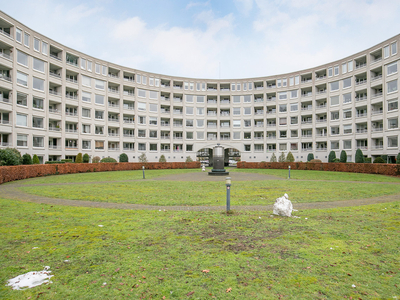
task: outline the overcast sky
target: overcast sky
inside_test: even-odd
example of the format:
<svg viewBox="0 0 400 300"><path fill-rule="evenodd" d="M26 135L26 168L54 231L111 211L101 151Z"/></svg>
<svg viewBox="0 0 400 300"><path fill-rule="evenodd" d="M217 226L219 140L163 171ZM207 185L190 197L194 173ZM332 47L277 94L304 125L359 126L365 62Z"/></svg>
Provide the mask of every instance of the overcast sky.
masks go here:
<svg viewBox="0 0 400 300"><path fill-rule="evenodd" d="M242 78L275 75L304 69L331 62L361 51L400 33L400 1L394 0L218 0L211 1L157 0L92 0L70 0L66 1L44 0L25 1L19 0L0 0L0 9L32 29L67 46L100 59L145 71L169 75L199 78Z"/></svg>

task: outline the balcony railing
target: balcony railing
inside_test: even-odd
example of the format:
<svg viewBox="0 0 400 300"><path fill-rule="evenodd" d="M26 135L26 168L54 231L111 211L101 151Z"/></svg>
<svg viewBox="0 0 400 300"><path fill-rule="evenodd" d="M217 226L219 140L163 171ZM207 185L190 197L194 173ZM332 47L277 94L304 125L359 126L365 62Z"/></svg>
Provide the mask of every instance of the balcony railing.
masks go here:
<svg viewBox="0 0 400 300"><path fill-rule="evenodd" d="M65 131L67 133L77 133L77 129L66 128Z"/></svg>
<svg viewBox="0 0 400 300"><path fill-rule="evenodd" d="M61 61L63 60L59 57L57 56L59 55L53 54L50 53L50 57L59 61Z"/></svg>
<svg viewBox="0 0 400 300"><path fill-rule="evenodd" d="M371 82L381 79L382 79L382 74L375 76L371 78Z"/></svg>
<svg viewBox="0 0 400 300"><path fill-rule="evenodd" d="M78 83L77 79L66 77L66 81L76 84Z"/></svg>
<svg viewBox="0 0 400 300"><path fill-rule="evenodd" d="M57 96L61 96L61 93L53 90L49 90L49 94Z"/></svg>
<svg viewBox="0 0 400 300"><path fill-rule="evenodd" d="M3 52L0 52L0 56L1 56L7 59L12 61L12 56Z"/></svg>
<svg viewBox="0 0 400 300"><path fill-rule="evenodd" d="M10 79L12 78L4 74L0 74L0 79L1 79L11 82L12 80ZM21 84L26 86L27 84L27 82L19 79L17 79L17 82Z"/></svg>
<svg viewBox="0 0 400 300"><path fill-rule="evenodd" d="M11 38L12 37L10 33L6 32L2 27L0 30L0 33L6 35L6 36Z"/></svg>
<svg viewBox="0 0 400 300"><path fill-rule="evenodd" d="M9 98L5 97L1 94L0 95L0 102L9 103L10 103L10 102Z"/></svg>
<svg viewBox="0 0 400 300"><path fill-rule="evenodd" d="M355 69L359 69L365 67L366 66L366 62L362 63L356 64Z"/></svg>
<svg viewBox="0 0 400 300"><path fill-rule="evenodd" d="M110 132L109 131L108 136L115 137L119 137L119 133L116 133Z"/></svg>
<svg viewBox="0 0 400 300"><path fill-rule="evenodd" d="M357 80L355 84L358 85L366 84L367 83L367 79L365 78L363 79Z"/></svg>
<svg viewBox="0 0 400 300"><path fill-rule="evenodd" d="M61 128L56 126L49 125L49 131L61 131Z"/></svg>
<svg viewBox="0 0 400 300"><path fill-rule="evenodd" d="M66 110L65 115L70 116L78 116L78 113L77 112L73 112L67 111Z"/></svg>
<svg viewBox="0 0 400 300"><path fill-rule="evenodd" d="M77 100L78 99L78 95L73 94L75 95L66 94L65 97L73 100Z"/></svg>

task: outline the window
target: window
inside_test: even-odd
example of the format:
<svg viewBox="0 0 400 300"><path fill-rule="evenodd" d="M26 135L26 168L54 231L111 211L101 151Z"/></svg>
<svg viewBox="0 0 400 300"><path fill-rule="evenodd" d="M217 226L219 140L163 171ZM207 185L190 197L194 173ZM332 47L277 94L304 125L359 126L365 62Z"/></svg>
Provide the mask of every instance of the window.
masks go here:
<svg viewBox="0 0 400 300"><path fill-rule="evenodd" d="M240 127L241 125L241 120L233 120L233 127Z"/></svg>
<svg viewBox="0 0 400 300"><path fill-rule="evenodd" d="M236 87L237 91L240 91L241 89L241 85L239 82Z"/></svg>
<svg viewBox="0 0 400 300"><path fill-rule="evenodd" d="M239 107L234 107L233 110L233 115L240 115L241 111L241 108Z"/></svg>
<svg viewBox="0 0 400 300"><path fill-rule="evenodd" d="M388 111L397 110L398 108L398 100L396 99L392 99L394 100L389 100L388 103Z"/></svg>
<svg viewBox="0 0 400 300"><path fill-rule="evenodd" d="M138 89L138 96L140 97L144 97L142 98L146 97L146 90Z"/></svg>
<svg viewBox="0 0 400 300"><path fill-rule="evenodd" d="M44 147L44 138L42 137L33 136L33 147Z"/></svg>
<svg viewBox="0 0 400 300"><path fill-rule="evenodd" d="M90 118L91 117L90 110L91 109L83 108L82 109L82 117Z"/></svg>
<svg viewBox="0 0 400 300"><path fill-rule="evenodd" d="M80 62L81 60L81 67L82 69L86 69L86 59L82 58L81 58Z"/></svg>
<svg viewBox="0 0 400 300"><path fill-rule="evenodd" d="M82 101L87 102L89 102L90 104L91 100L91 93L83 91L81 92L82 94Z"/></svg>
<svg viewBox="0 0 400 300"><path fill-rule="evenodd" d="M20 65L21 64L25 66L28 66L28 55L18 50L17 51L17 61Z"/></svg>
<svg viewBox="0 0 400 300"><path fill-rule="evenodd" d="M146 123L146 117L144 116L139 116L138 119L138 123L142 125L145 125Z"/></svg>
<svg viewBox="0 0 400 300"><path fill-rule="evenodd" d="M42 44L42 54L47 55L48 49L48 45L47 43L43 41Z"/></svg>
<svg viewBox="0 0 400 300"><path fill-rule="evenodd" d="M96 109L95 114L95 119L104 119L104 111L97 111Z"/></svg>
<svg viewBox="0 0 400 300"><path fill-rule="evenodd" d="M294 79L295 78L291 77L289 79L289 86L293 86L294 84Z"/></svg>
<svg viewBox="0 0 400 300"><path fill-rule="evenodd" d="M36 38L34 38L34 50L39 51L40 51L40 40Z"/></svg>
<svg viewBox="0 0 400 300"><path fill-rule="evenodd" d="M243 91L247 91L247 83L243 83Z"/></svg>
<svg viewBox="0 0 400 300"><path fill-rule="evenodd" d="M204 139L204 132L196 132L197 136L197 139Z"/></svg>
<svg viewBox="0 0 400 300"><path fill-rule="evenodd" d="M343 118L346 119L350 118L352 117L352 113L351 109L346 109L348 110L344 110L343 113Z"/></svg>
<svg viewBox="0 0 400 300"><path fill-rule="evenodd" d="M106 66L102 66L102 75L107 76L107 67Z"/></svg>
<svg viewBox="0 0 400 300"><path fill-rule="evenodd" d="M90 128L91 126L87 124L82 124L82 133L89 133L91 132L91 128ZM89 113L90 115L90 110Z"/></svg>
<svg viewBox="0 0 400 300"><path fill-rule="evenodd" d="M17 91L17 105L26 106L27 106L27 96L26 94L18 93Z"/></svg>
<svg viewBox="0 0 400 300"><path fill-rule="evenodd" d="M95 103L98 104L104 105L104 96L102 95L97 95L96 93L95 98Z"/></svg>
<svg viewBox="0 0 400 300"><path fill-rule="evenodd" d="M298 111L298 103L294 103L290 104L290 110L291 112Z"/></svg>
<svg viewBox="0 0 400 300"><path fill-rule="evenodd" d="M346 93L348 94L344 94L343 97L343 102L344 104L349 103L351 103L351 93Z"/></svg>
<svg viewBox="0 0 400 300"><path fill-rule="evenodd" d="M100 74L100 65L96 63L95 64L95 73Z"/></svg>
<svg viewBox="0 0 400 300"><path fill-rule="evenodd" d="M105 82L101 80L95 79L95 88L98 89L104 90L105 88Z"/></svg>
<svg viewBox="0 0 400 300"><path fill-rule="evenodd" d="M387 68L387 75L390 75L394 73L397 73L397 62L395 62L393 63L388 65Z"/></svg>
<svg viewBox="0 0 400 300"><path fill-rule="evenodd" d="M203 127L204 125L204 120L200 119L200 121L198 118L197 123L197 127Z"/></svg>
<svg viewBox="0 0 400 300"><path fill-rule="evenodd" d="M193 112L194 108L192 107L186 107L186 114L189 115L193 115Z"/></svg>
<svg viewBox="0 0 400 300"><path fill-rule="evenodd" d="M347 71L347 63L343 63L342 66L342 74L345 74Z"/></svg>
<svg viewBox="0 0 400 300"><path fill-rule="evenodd" d="M32 117L32 127L37 128L44 128L43 122L43 118L37 117Z"/></svg>
<svg viewBox="0 0 400 300"><path fill-rule="evenodd" d="M186 127L193 127L193 119L186 119Z"/></svg>
<svg viewBox="0 0 400 300"><path fill-rule="evenodd" d="M391 44L391 49L392 55L398 54L397 53L397 42Z"/></svg>
<svg viewBox="0 0 400 300"><path fill-rule="evenodd" d="M158 92L154 91L149 91L149 98L152 99L158 99Z"/></svg>
<svg viewBox="0 0 400 300"><path fill-rule="evenodd" d="M283 100L287 99L287 92L280 92L279 95L279 100Z"/></svg>
<svg viewBox="0 0 400 300"><path fill-rule="evenodd" d="M335 66L334 69L334 76L340 75L339 74L339 66Z"/></svg>
<svg viewBox="0 0 400 300"><path fill-rule="evenodd" d="M333 75L333 70L334 69L330 68L328 70L328 77L332 77Z"/></svg>
<svg viewBox="0 0 400 300"><path fill-rule="evenodd" d="M29 47L30 42L29 38L30 40L30 36L29 34L25 32L24 35L24 45L28 47Z"/></svg>
<svg viewBox="0 0 400 300"><path fill-rule="evenodd" d="M146 137L146 130L138 130L138 137Z"/></svg>
<svg viewBox="0 0 400 300"><path fill-rule="evenodd" d="M333 91L339 90L339 81L335 81L337 82L331 82L330 85L330 90Z"/></svg>
<svg viewBox="0 0 400 300"><path fill-rule="evenodd" d="M22 41L22 30L21 30L17 28L16 29L16 40L21 43Z"/></svg>
<svg viewBox="0 0 400 300"><path fill-rule="evenodd" d="M394 81L387 82L387 92L388 94L394 92L398 91L397 90L397 80L392 80Z"/></svg>
<svg viewBox="0 0 400 300"><path fill-rule="evenodd" d="M17 146L22 147L27 147L27 135L21 134L17 134Z"/></svg>
<svg viewBox="0 0 400 300"><path fill-rule="evenodd" d="M193 132L186 132L186 139L193 139Z"/></svg>
<svg viewBox="0 0 400 300"><path fill-rule="evenodd" d="M155 104L150 103L149 106L150 113L151 112L157 112L158 110L158 106L159 105Z"/></svg>
<svg viewBox="0 0 400 300"><path fill-rule="evenodd" d="M279 112L283 113L281 112L287 112L287 105L285 104L280 104L279 107Z"/></svg>
<svg viewBox="0 0 400 300"><path fill-rule="evenodd" d="M19 114L17 114L16 117L17 117L16 121L16 125L21 126L27 126L27 115Z"/></svg>
<svg viewBox="0 0 400 300"><path fill-rule="evenodd" d="M197 103L204 103L205 99L205 97L203 96L197 96Z"/></svg>
<svg viewBox="0 0 400 300"><path fill-rule="evenodd" d="M330 98L331 106L338 105L339 103L339 96L334 96Z"/></svg>
<svg viewBox="0 0 400 300"><path fill-rule="evenodd" d="M298 118L296 115L295 117L291 117L291 123L292 125L297 124L298 124Z"/></svg>
<svg viewBox="0 0 400 300"><path fill-rule="evenodd" d="M39 98L33 97L32 105L33 107L34 108L43 110L43 106L44 100Z"/></svg>
<svg viewBox="0 0 400 300"><path fill-rule="evenodd" d="M240 139L240 132L233 132L233 139Z"/></svg>
<svg viewBox="0 0 400 300"><path fill-rule="evenodd" d="M138 106L137 106L139 111L145 111L146 109L146 103L138 102Z"/></svg>
<svg viewBox="0 0 400 300"><path fill-rule="evenodd" d="M233 96L233 103L240 103L240 96Z"/></svg>
<svg viewBox="0 0 400 300"><path fill-rule="evenodd" d="M233 84L235 83L231 84L231 90L234 91L235 91L235 84Z"/></svg>
<svg viewBox="0 0 400 300"><path fill-rule="evenodd" d="M42 79L38 79L40 78L33 77L33 89L40 90L40 91L44 91L44 80Z"/></svg>
<svg viewBox="0 0 400 300"><path fill-rule="evenodd" d="M279 144L279 150L282 151L286 151L287 149L287 144Z"/></svg>
<svg viewBox="0 0 400 300"><path fill-rule="evenodd" d="M394 147L398 147L398 137L396 136L391 136L393 137L388 137L388 147L390 148Z"/></svg>
<svg viewBox="0 0 400 300"><path fill-rule="evenodd" d="M204 108L197 108L197 115L204 115Z"/></svg>
<svg viewBox="0 0 400 300"><path fill-rule="evenodd" d="M335 112L331 112L331 120L339 120L339 111L333 111Z"/></svg>
<svg viewBox="0 0 400 300"><path fill-rule="evenodd" d="M285 78L286 79L282 79L282 86L285 87L287 86L287 79Z"/></svg>
<svg viewBox="0 0 400 300"><path fill-rule="evenodd" d="M275 82L277 82L277 87L281 87L281 80L279 79Z"/></svg>
<svg viewBox="0 0 400 300"><path fill-rule="evenodd" d="M82 149L89 150L91 149L91 141L85 140L83 140L82 143Z"/></svg>
<svg viewBox="0 0 400 300"><path fill-rule="evenodd" d="M249 95L245 95L244 98L244 103L248 103L251 102L251 96Z"/></svg>
<svg viewBox="0 0 400 300"><path fill-rule="evenodd" d="M283 118L279 118L279 125L287 125L287 118L285 117Z"/></svg>
<svg viewBox="0 0 400 300"><path fill-rule="evenodd" d="M299 80L300 80L299 76L295 76L295 85L298 85L299 84Z"/></svg>
<svg viewBox="0 0 400 300"><path fill-rule="evenodd" d="M92 62L91 61L87 61L87 70L91 72L92 70Z"/></svg>
<svg viewBox="0 0 400 300"><path fill-rule="evenodd" d="M147 84L147 76L142 76L142 84L145 85Z"/></svg>
<svg viewBox="0 0 400 300"><path fill-rule="evenodd" d="M44 73L45 65L44 61L34 58L33 59L33 69L37 71L42 72Z"/></svg>
<svg viewBox="0 0 400 300"><path fill-rule="evenodd" d="M398 127L398 118L391 118L393 119L388 119L388 129L397 129Z"/></svg>
<svg viewBox="0 0 400 300"><path fill-rule="evenodd" d="M95 149L98 150L104 150L104 141L95 141Z"/></svg>
<svg viewBox="0 0 400 300"><path fill-rule="evenodd" d="M298 90L294 90L290 91L290 98L293 99L298 97Z"/></svg>
<svg viewBox="0 0 400 300"><path fill-rule="evenodd" d="M82 80L82 85L86 86L91 87L91 78L83 75L81 76Z"/></svg>
<svg viewBox="0 0 400 300"><path fill-rule="evenodd" d="M384 47L384 58L388 58L390 54L390 52L389 54L390 50L389 46L385 46L387 47Z"/></svg>
<svg viewBox="0 0 400 300"><path fill-rule="evenodd" d="M352 132L352 125L350 124L346 125L343 125L343 133L346 134L351 134Z"/></svg>
<svg viewBox="0 0 400 300"><path fill-rule="evenodd" d="M346 88L351 87L351 77L349 78L347 78L343 80L343 88Z"/></svg>
<svg viewBox="0 0 400 300"><path fill-rule="evenodd" d="M244 110L244 114L246 115L250 115L251 113L251 108L249 107L245 107Z"/></svg>
<svg viewBox="0 0 400 300"><path fill-rule="evenodd" d="M351 149L351 140L344 140L343 143L343 149Z"/></svg>

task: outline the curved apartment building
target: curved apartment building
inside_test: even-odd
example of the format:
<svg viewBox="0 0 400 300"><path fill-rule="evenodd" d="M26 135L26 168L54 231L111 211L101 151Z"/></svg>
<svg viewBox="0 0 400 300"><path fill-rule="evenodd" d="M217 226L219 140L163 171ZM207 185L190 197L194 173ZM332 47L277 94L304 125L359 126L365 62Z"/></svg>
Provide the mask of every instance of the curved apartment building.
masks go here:
<svg viewBox="0 0 400 300"><path fill-rule="evenodd" d="M162 154L169 161L183 161L189 156L194 160L209 155L208 150L219 144L228 149L229 155L238 157L246 161L270 161L272 154L279 155L291 151L297 161L306 161L308 153L313 153L315 157L325 162L331 149L339 156L341 150L346 150L349 161L354 161L355 151L359 148L369 157L387 155L393 161L398 152L399 126L398 93L398 47L399 35L361 52L337 61L305 70L279 75L255 78L225 80L185 78L151 73L118 65L92 57L60 44L34 31L0 11L0 147L15 147L22 153L37 154L42 161L73 158L80 152L93 156L118 158L121 153L126 153L131 161L136 161L143 152L149 161L158 161Z"/></svg>

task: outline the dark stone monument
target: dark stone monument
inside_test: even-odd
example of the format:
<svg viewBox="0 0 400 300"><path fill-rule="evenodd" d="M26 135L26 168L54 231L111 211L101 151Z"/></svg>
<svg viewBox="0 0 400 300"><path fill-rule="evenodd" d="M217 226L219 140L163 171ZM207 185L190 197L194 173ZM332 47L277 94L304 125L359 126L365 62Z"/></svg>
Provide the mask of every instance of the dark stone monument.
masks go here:
<svg viewBox="0 0 400 300"><path fill-rule="evenodd" d="M229 171L228 173L224 168L224 154L225 152L223 147L218 144L213 149L213 168L210 173L209 171L207 175L218 176L229 175Z"/></svg>

